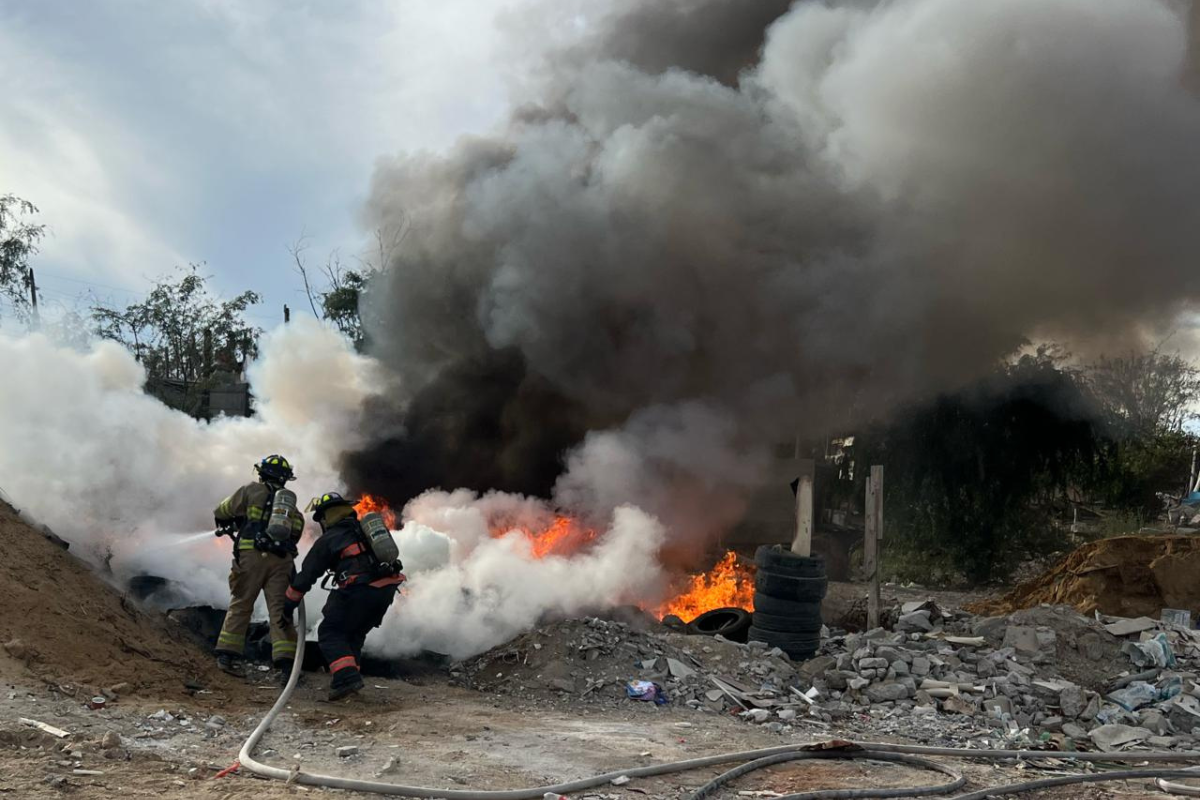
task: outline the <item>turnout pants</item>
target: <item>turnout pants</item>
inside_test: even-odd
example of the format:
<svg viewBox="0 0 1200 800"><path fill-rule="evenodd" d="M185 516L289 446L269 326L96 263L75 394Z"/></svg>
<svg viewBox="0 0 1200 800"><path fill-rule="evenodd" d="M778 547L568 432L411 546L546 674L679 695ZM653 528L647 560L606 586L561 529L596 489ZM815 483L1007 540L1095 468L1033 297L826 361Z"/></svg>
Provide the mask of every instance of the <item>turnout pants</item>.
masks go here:
<svg viewBox="0 0 1200 800"><path fill-rule="evenodd" d="M358 674L362 648L368 632L380 625L396 594L396 586L381 587L357 586L331 591L323 610L323 618L318 628L318 642L323 655L327 662L335 684Z"/></svg>
<svg viewBox="0 0 1200 800"><path fill-rule="evenodd" d="M272 660L276 662L295 660L297 631L292 623L281 624L286 592L294 570L292 558L253 550L240 550L228 580L232 596L215 652L242 656L244 650L247 632L255 603L260 593L265 593L272 646Z"/></svg>

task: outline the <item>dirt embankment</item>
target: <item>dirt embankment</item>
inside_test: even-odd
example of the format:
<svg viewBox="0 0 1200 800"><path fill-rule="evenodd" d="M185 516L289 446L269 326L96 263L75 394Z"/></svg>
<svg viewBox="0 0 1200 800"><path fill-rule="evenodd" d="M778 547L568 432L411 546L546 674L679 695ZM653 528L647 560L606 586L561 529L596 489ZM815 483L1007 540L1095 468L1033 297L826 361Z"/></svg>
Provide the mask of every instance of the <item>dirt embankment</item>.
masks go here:
<svg viewBox="0 0 1200 800"><path fill-rule="evenodd" d="M117 684L128 683L128 691L165 698L192 698L197 702L218 704L246 691L243 684L230 680L216 669L208 655L183 629L162 615L146 611L95 575L90 568L22 520L10 506L0 501L0 576L3 580L4 613L0 615L0 642L9 657L35 677L70 695L85 699Z"/></svg>
<svg viewBox="0 0 1200 800"><path fill-rule="evenodd" d="M1162 608L1190 609L1194 618L1200 618L1200 582L1196 577L1200 572L1200 537L1168 535L1164 536L1124 536L1096 541L1076 549L1050 570L998 598L967 605L968 610L978 614L999 615L1043 604L1068 605L1085 614L1097 611L1108 615L1128 617L1148 616L1157 618Z"/></svg>

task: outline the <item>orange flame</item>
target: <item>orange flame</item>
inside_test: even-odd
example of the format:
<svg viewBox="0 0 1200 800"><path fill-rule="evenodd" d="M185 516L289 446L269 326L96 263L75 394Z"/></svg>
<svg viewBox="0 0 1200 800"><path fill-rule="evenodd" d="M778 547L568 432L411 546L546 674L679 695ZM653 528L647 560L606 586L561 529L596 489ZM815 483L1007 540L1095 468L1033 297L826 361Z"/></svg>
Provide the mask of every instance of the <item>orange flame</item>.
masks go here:
<svg viewBox="0 0 1200 800"><path fill-rule="evenodd" d="M397 516L386 501L368 494L364 494L354 508L359 518L367 513L374 512L379 513L383 518L389 530L395 530L397 526Z"/></svg>
<svg viewBox="0 0 1200 800"><path fill-rule="evenodd" d="M754 567L739 563L736 552L728 551L712 569L706 572L694 574L685 579L675 595L657 608L653 613L660 619L668 615L675 615L688 622L703 613L717 608L736 607L749 611L753 611L754 579Z"/></svg>
<svg viewBox="0 0 1200 800"><path fill-rule="evenodd" d="M499 537L514 530L519 531L530 541L534 558L541 559L552 555L569 556L583 549L598 536L594 530L580 525L573 518L566 516L556 516L551 524L543 530L535 531L521 525L492 527L491 533L493 537Z"/></svg>
<svg viewBox="0 0 1200 800"><path fill-rule="evenodd" d="M660 619L673 614L689 622L704 612L723 607L735 607L753 611L754 567L740 562L735 552L729 550L711 570L690 575L677 582L672 597L655 608L644 607ZM585 549L597 539L598 533L569 516L559 515L545 528L533 529L525 525L493 520L490 526L492 537L498 537L517 530L530 541L533 556L538 559L554 556L568 557ZM354 507L359 516L373 511L382 515L389 529L397 528L397 515L385 500L365 493Z"/></svg>

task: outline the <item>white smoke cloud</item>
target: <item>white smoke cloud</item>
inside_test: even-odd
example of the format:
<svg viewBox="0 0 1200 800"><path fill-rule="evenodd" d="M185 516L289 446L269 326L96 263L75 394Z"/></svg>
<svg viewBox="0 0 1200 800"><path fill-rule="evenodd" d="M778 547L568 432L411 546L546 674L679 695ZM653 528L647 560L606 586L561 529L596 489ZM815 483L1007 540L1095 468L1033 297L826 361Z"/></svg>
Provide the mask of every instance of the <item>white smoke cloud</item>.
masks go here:
<svg viewBox="0 0 1200 800"><path fill-rule="evenodd" d="M238 486L253 479L252 466L269 453L281 453L291 460L299 477L293 487L301 499L341 486L336 463L341 450L362 440L357 420L363 400L376 383L374 362L355 354L347 342L334 331L305 319L267 334L262 343L262 356L248 371L257 402L258 416L243 419L227 418L205 423L168 408L142 391L145 372L127 351L112 342L98 342L84 352L57 346L43 336L0 337L0 374L12 377L12 386L0 394L0 486L22 511L71 542L75 553L106 564L118 581L144 572L178 580L186 595L199 603L226 604L230 541L195 535L212 527L212 509Z"/></svg>
<svg viewBox="0 0 1200 800"><path fill-rule="evenodd" d="M572 615L654 597L663 587L663 574L658 563L658 551L664 540L664 530L656 520L636 508L625 506L615 510L611 524L593 547L569 557L553 555L535 559L528 538L518 530L496 538L477 538L487 528L498 503L509 500L528 509L527 500L491 495L472 505L465 497L441 494L426 498L421 507L430 514L440 502L445 504L445 554L452 554L445 566L425 571L412 570L403 595L399 597L381 629L371 635L368 645L387 656L410 655L426 649L462 658L484 651L528 629L547 615ZM435 533L425 526L410 521L397 537L403 556L436 548Z"/></svg>

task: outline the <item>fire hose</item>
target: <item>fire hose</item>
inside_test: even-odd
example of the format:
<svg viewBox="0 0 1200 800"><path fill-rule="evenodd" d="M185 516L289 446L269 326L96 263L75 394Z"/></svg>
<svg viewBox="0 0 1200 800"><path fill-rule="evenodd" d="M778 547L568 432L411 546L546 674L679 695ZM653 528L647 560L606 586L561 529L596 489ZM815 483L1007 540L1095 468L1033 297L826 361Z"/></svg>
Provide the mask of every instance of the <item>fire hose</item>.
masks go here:
<svg viewBox="0 0 1200 800"><path fill-rule="evenodd" d="M966 780L958 771L921 756L936 756L989 761L1025 761L1055 757L1085 762L1177 762L1200 761L1200 753L1184 754L1165 752L1129 753L1053 753L1045 751L961 749L861 742L842 742L805 745L789 745L716 755L616 771L555 785L513 790L457 790L414 786L320 774L269 766L253 759L253 750L292 696L302 671L305 637L300 634L291 674L278 699L245 741L239 753L237 765L250 774L291 783L387 795L450 800L537 800L547 795L564 795L609 784L619 778L640 778L666 775L740 762L744 763L714 778L691 794L688 800L703 800L737 778L776 764L809 759L850 759L895 763L941 773L952 779L944 783L922 787L826 790L788 795L776 800L833 800L843 798L890 798L947 795L961 788ZM1065 785L1156 778L1161 789L1200 796L1200 789L1165 782L1169 779L1200 778L1200 767L1188 769L1152 768L1104 771L1042 779L958 795L951 800L975 800ZM307 630L304 602L298 606L298 631Z"/></svg>

